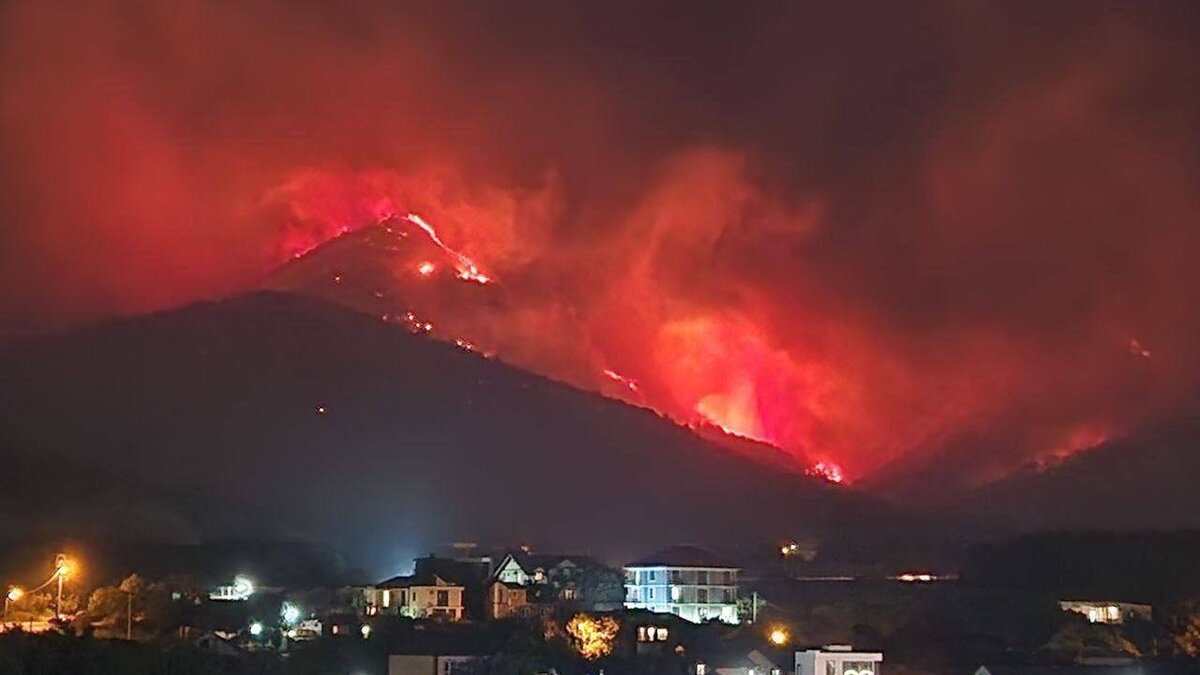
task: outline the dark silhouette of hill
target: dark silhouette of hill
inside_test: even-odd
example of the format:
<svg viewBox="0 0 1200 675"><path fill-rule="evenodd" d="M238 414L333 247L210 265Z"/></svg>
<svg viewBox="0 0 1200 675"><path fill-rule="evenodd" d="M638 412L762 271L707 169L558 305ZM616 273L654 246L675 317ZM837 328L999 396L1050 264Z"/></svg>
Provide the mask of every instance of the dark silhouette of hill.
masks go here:
<svg viewBox="0 0 1200 675"><path fill-rule="evenodd" d="M11 535L25 523L58 532L103 532L180 543L232 536L325 542L348 552L372 570L397 571L436 545L453 540L529 544L544 549L589 551L619 562L671 543L690 542L726 550L750 543L865 524L887 530L895 525L894 511L853 493L763 466L713 444L650 411L580 391L321 300L266 292L98 325L12 344L0 361L1 417L7 459L37 458L8 489L15 500L28 499L32 507L7 524Z"/></svg>
<svg viewBox="0 0 1200 675"><path fill-rule="evenodd" d="M970 493L952 506L957 510L985 516L1001 517L1024 530L1061 529L1151 529L1200 528L1200 489L1196 483L1200 472L1200 414L1181 414L1148 426L1129 436L1111 441L1091 451L1079 454L1060 465L1042 470L1031 467Z"/></svg>

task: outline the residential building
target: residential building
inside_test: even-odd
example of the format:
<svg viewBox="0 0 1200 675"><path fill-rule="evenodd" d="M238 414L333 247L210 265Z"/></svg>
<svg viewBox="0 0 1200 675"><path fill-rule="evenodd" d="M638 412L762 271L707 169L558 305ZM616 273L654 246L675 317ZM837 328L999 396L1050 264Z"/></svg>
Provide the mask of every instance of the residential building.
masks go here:
<svg viewBox="0 0 1200 675"><path fill-rule="evenodd" d="M488 588L487 617L491 619L502 619L519 612L529 604L528 587L514 583L510 583L495 579Z"/></svg>
<svg viewBox="0 0 1200 675"><path fill-rule="evenodd" d="M549 604L565 602L576 603L593 610L606 611L619 608L622 594L620 573L597 562L589 556L536 554L513 552L505 555L496 567L491 579L512 585L523 586L528 589L528 602L538 604ZM607 577L611 577L612 592L606 595L603 588Z"/></svg>
<svg viewBox="0 0 1200 675"><path fill-rule="evenodd" d="M739 568L723 561L704 549L688 546L678 546L663 550L625 566L625 607L629 609L644 609L656 612L673 614L694 623L716 620L732 624L739 623L737 609Z"/></svg>
<svg viewBox="0 0 1200 675"><path fill-rule="evenodd" d="M880 675L883 656L882 652L868 652L854 651L852 647L841 645L831 645L820 648L795 652L795 675Z"/></svg>
<svg viewBox="0 0 1200 675"><path fill-rule="evenodd" d="M400 576L387 580L365 590L366 611L367 615L380 614L394 614L416 619L439 619L457 621L463 619L463 597L465 589L462 585L444 579L437 575L416 575Z"/></svg>
<svg viewBox="0 0 1200 675"><path fill-rule="evenodd" d="M1098 623L1114 625L1121 624L1134 619L1148 621L1152 619L1152 605L1136 603L1113 601L1092 601L1066 600L1059 602L1060 609L1065 612L1074 612L1082 615L1091 623Z"/></svg>
<svg viewBox="0 0 1200 675"><path fill-rule="evenodd" d="M407 654L405 655L389 655L388 660L388 675L452 675L469 671L472 663L480 658L476 656L452 655L427 655Z"/></svg>

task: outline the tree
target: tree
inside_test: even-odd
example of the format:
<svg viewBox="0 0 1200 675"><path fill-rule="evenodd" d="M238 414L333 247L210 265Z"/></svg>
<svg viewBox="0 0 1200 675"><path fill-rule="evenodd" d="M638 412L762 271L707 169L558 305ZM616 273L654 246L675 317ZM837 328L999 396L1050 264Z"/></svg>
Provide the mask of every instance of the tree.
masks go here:
<svg viewBox="0 0 1200 675"><path fill-rule="evenodd" d="M1167 628L1169 636L1170 645L1177 654L1195 658L1200 656L1200 602L1190 601L1182 604L1174 609L1169 618Z"/></svg>
<svg viewBox="0 0 1200 675"><path fill-rule="evenodd" d="M126 632L126 640L132 640L133 610L135 597L139 595L144 585L142 579L136 574L131 574L123 580L118 587L120 591L126 595L126 608L125 612Z"/></svg>
<svg viewBox="0 0 1200 675"><path fill-rule="evenodd" d="M586 607L595 610L605 610L618 608L622 605L625 595L624 576L622 572L605 566L595 565L586 568L580 578L580 590L583 602Z"/></svg>

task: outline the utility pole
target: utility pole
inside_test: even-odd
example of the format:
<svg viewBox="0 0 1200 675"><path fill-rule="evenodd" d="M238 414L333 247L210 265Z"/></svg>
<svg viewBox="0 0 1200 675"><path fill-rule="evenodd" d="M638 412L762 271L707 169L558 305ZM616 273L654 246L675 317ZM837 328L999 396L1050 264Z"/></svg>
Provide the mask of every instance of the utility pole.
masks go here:
<svg viewBox="0 0 1200 675"><path fill-rule="evenodd" d="M61 620L61 613L63 586L64 578L68 571L67 567L68 563L67 558L65 554L60 553L56 555L55 562L55 575L57 578L57 596L55 612L55 619Z"/></svg>
<svg viewBox="0 0 1200 675"><path fill-rule="evenodd" d="M133 595L130 591L127 595L127 640L132 640L132 603Z"/></svg>

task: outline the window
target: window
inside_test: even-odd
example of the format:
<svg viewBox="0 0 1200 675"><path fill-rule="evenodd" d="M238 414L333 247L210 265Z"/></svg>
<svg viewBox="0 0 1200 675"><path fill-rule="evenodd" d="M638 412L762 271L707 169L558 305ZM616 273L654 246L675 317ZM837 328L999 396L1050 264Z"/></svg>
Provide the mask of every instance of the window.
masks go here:
<svg viewBox="0 0 1200 675"><path fill-rule="evenodd" d="M382 591L382 607L386 608L390 607L391 603L391 591L386 589Z"/></svg>
<svg viewBox="0 0 1200 675"><path fill-rule="evenodd" d="M436 605L440 607L445 607L449 605L449 591L440 590L436 592Z"/></svg>
<svg viewBox="0 0 1200 675"><path fill-rule="evenodd" d="M671 570L669 574L670 578L670 582L673 584L679 584L683 582L683 573L679 570Z"/></svg>
<svg viewBox="0 0 1200 675"><path fill-rule="evenodd" d="M648 573L648 578L650 582L653 582L657 580L657 574L656 570L650 570Z"/></svg>
<svg viewBox="0 0 1200 675"><path fill-rule="evenodd" d="M670 591L670 599L675 602L679 602L681 595L681 590L679 586L671 586Z"/></svg>
<svg viewBox="0 0 1200 675"><path fill-rule="evenodd" d="M705 585L709 583L708 572L706 571L697 571L696 576L696 583L701 585Z"/></svg>
<svg viewBox="0 0 1200 675"><path fill-rule="evenodd" d="M708 603L708 589L702 587L696 589L696 602L700 604L704 604Z"/></svg>

